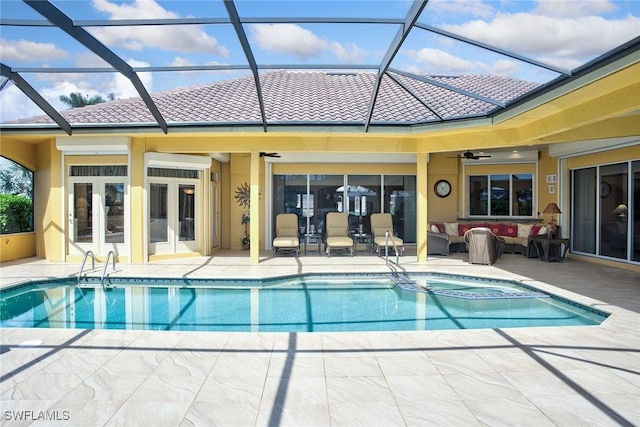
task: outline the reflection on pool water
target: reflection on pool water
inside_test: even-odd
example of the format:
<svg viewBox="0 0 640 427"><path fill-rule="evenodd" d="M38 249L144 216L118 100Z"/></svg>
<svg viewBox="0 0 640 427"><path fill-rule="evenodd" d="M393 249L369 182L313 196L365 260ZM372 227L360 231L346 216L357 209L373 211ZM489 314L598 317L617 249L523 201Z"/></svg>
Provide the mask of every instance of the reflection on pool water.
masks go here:
<svg viewBox="0 0 640 427"><path fill-rule="evenodd" d="M606 319L607 314L514 282L435 274L409 274L410 286L397 286L390 275L308 275L266 280L135 279L111 279L104 291L99 282L89 279L81 282L56 280L29 283L0 291L0 327L218 331L305 332L431 330L586 325L597 325Z"/></svg>

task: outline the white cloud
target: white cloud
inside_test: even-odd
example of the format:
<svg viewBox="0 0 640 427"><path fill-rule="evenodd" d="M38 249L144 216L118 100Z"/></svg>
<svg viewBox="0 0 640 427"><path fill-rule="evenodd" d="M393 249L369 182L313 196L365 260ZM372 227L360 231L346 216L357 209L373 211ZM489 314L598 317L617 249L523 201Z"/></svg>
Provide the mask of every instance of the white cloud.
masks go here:
<svg viewBox="0 0 640 427"><path fill-rule="evenodd" d="M267 51L283 54L290 54L303 60L307 60L313 57L320 56L322 52L328 48L327 42L318 37L310 31L295 24L256 24L249 27L253 38L259 47Z"/></svg>
<svg viewBox="0 0 640 427"><path fill-rule="evenodd" d="M139 94L129 79L118 72L110 82L110 86L105 93L113 93L116 99L121 99L134 97L138 97ZM143 73L136 73L145 87L150 94L153 93L153 74L147 72ZM133 67L146 67L150 65L145 62L131 59L126 62Z"/></svg>
<svg viewBox="0 0 640 427"><path fill-rule="evenodd" d="M103 27L90 29L91 33L102 42L108 46L119 46L129 50L139 51L150 48L156 48L164 50L185 53L203 53L224 56L230 56L227 48L219 44L216 38L207 34L199 25L185 25L183 26L146 26L124 27ZM108 15L109 19L166 19L179 18L180 16L173 12L168 11L153 0L136 0L131 3L117 4L104 0L93 0L93 5L95 9Z"/></svg>
<svg viewBox="0 0 640 427"><path fill-rule="evenodd" d="M116 99L139 97L139 94L129 79L119 73L113 73L112 78L100 79L96 85L91 79L95 75L77 73L64 75L48 74L37 74L38 79L44 83L39 89L40 95L50 104L59 111L70 108L59 100L59 96L77 92L85 96L92 97L98 95L107 100L110 93L114 95ZM45 114L37 105L30 100L15 85L9 84L0 92L0 121L8 121ZM153 73L137 73L149 93L153 92ZM133 67L144 67L150 64L132 59L127 62Z"/></svg>
<svg viewBox="0 0 640 427"><path fill-rule="evenodd" d="M533 12L534 14L552 17L573 18L582 16L586 16L611 12L617 9L616 5L608 0L564 0L560 1L556 0L539 0L537 8Z"/></svg>
<svg viewBox="0 0 640 427"><path fill-rule="evenodd" d="M197 65L192 61L186 58L180 57L181 56L176 56L170 64L167 65L172 66L188 66Z"/></svg>
<svg viewBox="0 0 640 427"><path fill-rule="evenodd" d="M475 69L476 65L472 62L462 58L453 55L440 49L424 48L417 51L413 50L408 51L408 56L412 59L422 64L425 64L427 73L438 73L442 72L463 73L468 73Z"/></svg>
<svg viewBox="0 0 640 427"><path fill-rule="evenodd" d="M252 38L258 47L269 52L292 55L301 60L305 61L315 57L321 57L325 52L329 52L336 56L341 62L352 63L362 61L366 55L366 51L351 43L344 45L336 41L326 39L316 36L313 32L295 24L254 24L249 27Z"/></svg>
<svg viewBox="0 0 640 427"><path fill-rule="evenodd" d="M448 52L438 49L424 48L417 51L413 50L407 52L408 56L417 63L405 69L410 72L416 73L437 74L464 74L481 73L497 75L514 75L520 71L521 65L516 61L509 59L501 59L491 62L474 61L456 56Z"/></svg>
<svg viewBox="0 0 640 427"><path fill-rule="evenodd" d="M444 25L446 30L499 47L530 56L554 58L553 62L558 64L560 60L573 60L583 64L585 59L605 52L637 36L640 25L640 18L631 15L619 20L610 20L597 16L588 16L565 18L537 15L529 13L520 13L516 14L499 14L491 21L473 20L460 25Z"/></svg>
<svg viewBox="0 0 640 427"><path fill-rule="evenodd" d="M12 121L21 118L30 117L44 114L22 91L12 84L10 82L0 93L0 122Z"/></svg>
<svg viewBox="0 0 640 427"><path fill-rule="evenodd" d="M335 41L334 41L329 44L329 48L341 62L348 63L353 63L362 62L366 55L366 51L360 48L356 44L349 43L345 46Z"/></svg>
<svg viewBox="0 0 640 427"><path fill-rule="evenodd" d="M427 9L428 13L436 12L442 14L448 14L456 16L465 15L487 18L493 15L494 11L494 8L488 4L481 1L473 0L431 0L428 5Z"/></svg>
<svg viewBox="0 0 640 427"><path fill-rule="evenodd" d="M68 57L67 52L57 47L52 43L40 43L22 39L16 40L0 39L0 56L4 61L11 60L29 62L45 62L51 60L58 60Z"/></svg>

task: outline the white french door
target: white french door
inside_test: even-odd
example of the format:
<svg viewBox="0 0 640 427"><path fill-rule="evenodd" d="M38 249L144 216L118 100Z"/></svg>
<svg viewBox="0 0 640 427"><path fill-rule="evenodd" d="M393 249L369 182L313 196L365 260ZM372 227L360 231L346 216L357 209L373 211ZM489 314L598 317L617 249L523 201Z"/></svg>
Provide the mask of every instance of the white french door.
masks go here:
<svg viewBox="0 0 640 427"><path fill-rule="evenodd" d="M82 177L68 177L68 224L69 255L81 255L90 249L95 255L106 256L110 250L117 255L128 255L128 223L127 219L128 213L127 177L82 176Z"/></svg>
<svg viewBox="0 0 640 427"><path fill-rule="evenodd" d="M149 222L148 226L149 234L149 255L173 253L196 252L201 249L200 234L200 220L199 215L201 202L199 195L199 181L190 179L149 178Z"/></svg>

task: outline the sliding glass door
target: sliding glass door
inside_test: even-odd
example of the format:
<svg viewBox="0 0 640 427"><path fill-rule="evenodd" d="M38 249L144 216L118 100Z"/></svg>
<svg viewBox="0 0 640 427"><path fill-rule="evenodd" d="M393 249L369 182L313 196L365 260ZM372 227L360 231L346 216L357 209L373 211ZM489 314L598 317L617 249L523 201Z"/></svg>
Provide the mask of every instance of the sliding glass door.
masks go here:
<svg viewBox="0 0 640 427"><path fill-rule="evenodd" d="M633 161L572 170L572 216L571 221L572 251L587 254L636 262L640 262L640 161Z"/></svg>
<svg viewBox="0 0 640 427"><path fill-rule="evenodd" d="M307 175L273 175L273 227L275 227L275 216L279 213L288 212L298 214L301 232L323 233L325 217L328 212L343 212L349 214L349 226L351 231L358 231L361 225L365 233L370 232L370 214L378 212L392 213L395 231L407 243L416 243L416 176L374 175L336 175L311 174Z"/></svg>

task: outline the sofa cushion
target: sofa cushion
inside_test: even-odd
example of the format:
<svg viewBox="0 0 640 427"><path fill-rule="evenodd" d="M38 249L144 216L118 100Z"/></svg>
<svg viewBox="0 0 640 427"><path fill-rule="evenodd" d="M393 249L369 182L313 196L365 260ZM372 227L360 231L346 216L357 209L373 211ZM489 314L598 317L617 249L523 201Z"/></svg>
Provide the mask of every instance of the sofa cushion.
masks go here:
<svg viewBox="0 0 640 427"><path fill-rule="evenodd" d="M450 235L450 244L464 243L464 236L452 235Z"/></svg>
<svg viewBox="0 0 640 427"><path fill-rule="evenodd" d="M530 235L533 225L534 224L517 224L517 237L527 237Z"/></svg>
<svg viewBox="0 0 640 427"><path fill-rule="evenodd" d="M505 244L509 245L513 245L518 238L516 237L505 236L501 236L501 237L505 242Z"/></svg>
<svg viewBox="0 0 640 427"><path fill-rule="evenodd" d="M445 222L444 225L444 232L450 236L454 236L458 235L458 224L457 222L453 223L449 223Z"/></svg>
<svg viewBox="0 0 640 427"><path fill-rule="evenodd" d="M531 235L533 236L538 235L538 233L542 227L541 225L533 225L531 230L530 235Z"/></svg>
<svg viewBox="0 0 640 427"><path fill-rule="evenodd" d="M438 233L445 233L445 230L444 223L431 223L430 226L430 231Z"/></svg>
<svg viewBox="0 0 640 427"><path fill-rule="evenodd" d="M510 224L504 224L503 227L503 236L516 237L517 237L517 235L518 229L516 225Z"/></svg>
<svg viewBox="0 0 640 427"><path fill-rule="evenodd" d="M503 229L504 225L500 223L495 223L497 224L490 224L489 227L494 234L501 236L503 233Z"/></svg>
<svg viewBox="0 0 640 427"><path fill-rule="evenodd" d="M478 226L475 224L459 224L458 227L458 235L463 237L467 230Z"/></svg>

